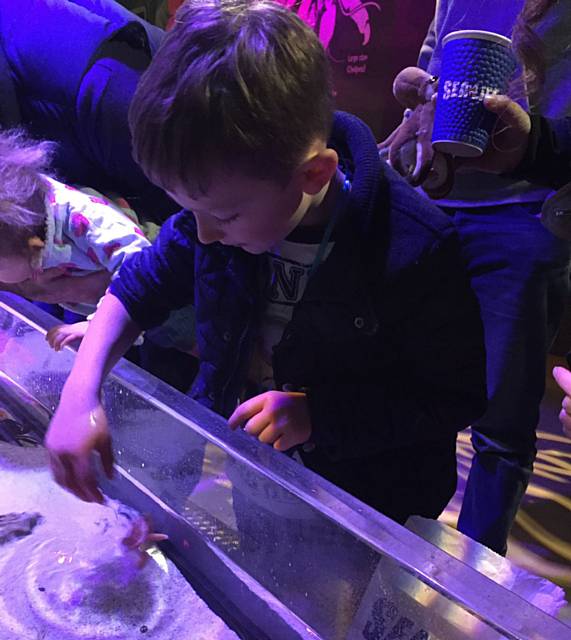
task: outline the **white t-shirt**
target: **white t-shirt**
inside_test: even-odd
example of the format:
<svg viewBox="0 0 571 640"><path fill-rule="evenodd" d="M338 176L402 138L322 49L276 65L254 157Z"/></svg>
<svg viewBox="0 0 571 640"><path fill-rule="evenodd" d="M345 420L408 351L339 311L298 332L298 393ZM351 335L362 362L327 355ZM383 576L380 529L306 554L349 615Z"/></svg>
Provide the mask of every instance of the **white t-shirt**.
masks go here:
<svg viewBox="0 0 571 640"><path fill-rule="evenodd" d="M282 242L266 254L270 269L270 283L264 294L265 301L260 330L250 371L250 382L262 392L275 389L272 361L273 347L279 343L285 328L291 319L295 305L301 300L309 279L309 275L319 249L324 229L298 227ZM329 241L323 255L323 262L327 259L334 245L334 241Z"/></svg>

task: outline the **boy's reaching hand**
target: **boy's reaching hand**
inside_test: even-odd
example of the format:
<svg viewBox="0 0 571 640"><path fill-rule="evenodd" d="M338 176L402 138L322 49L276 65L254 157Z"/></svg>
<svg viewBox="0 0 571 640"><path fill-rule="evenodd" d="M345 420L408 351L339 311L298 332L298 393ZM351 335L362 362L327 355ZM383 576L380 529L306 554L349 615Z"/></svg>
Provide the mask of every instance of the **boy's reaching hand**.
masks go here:
<svg viewBox="0 0 571 640"><path fill-rule="evenodd" d="M70 324L61 324L53 327L46 333L46 339L49 344L55 351L59 351L66 346L77 340L82 340L87 331L89 324L87 321Z"/></svg>
<svg viewBox="0 0 571 640"><path fill-rule="evenodd" d="M312 431L306 393L292 392L269 391L254 397L241 404L229 418L229 424L232 429L242 426L247 433L256 437L263 443L270 444L279 451L284 451L308 441Z"/></svg>
<svg viewBox="0 0 571 640"><path fill-rule="evenodd" d="M71 392L71 399L62 400L52 419L45 438L45 445L48 450L51 468L55 480L58 484L86 502L103 502L103 496L98 488L91 452L98 452L106 475L111 478L113 474L113 456L107 420L104 410L97 398L90 399L84 395Z"/></svg>

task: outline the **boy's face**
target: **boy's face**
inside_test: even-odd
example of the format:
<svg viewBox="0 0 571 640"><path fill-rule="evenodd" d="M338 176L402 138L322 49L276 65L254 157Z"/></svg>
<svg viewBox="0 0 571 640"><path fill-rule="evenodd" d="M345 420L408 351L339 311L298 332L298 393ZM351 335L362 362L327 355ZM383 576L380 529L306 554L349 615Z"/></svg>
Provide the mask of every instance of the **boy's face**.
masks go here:
<svg viewBox="0 0 571 640"><path fill-rule="evenodd" d="M303 191L299 180L294 177L285 187L276 181L253 178L236 173L211 180L207 193L196 192L190 193L181 185L167 192L176 202L193 213L196 219L199 240L204 244L209 244L217 241L225 245L235 246L253 254L264 253L284 239L299 223L305 213L305 208L301 205L303 198Z"/></svg>

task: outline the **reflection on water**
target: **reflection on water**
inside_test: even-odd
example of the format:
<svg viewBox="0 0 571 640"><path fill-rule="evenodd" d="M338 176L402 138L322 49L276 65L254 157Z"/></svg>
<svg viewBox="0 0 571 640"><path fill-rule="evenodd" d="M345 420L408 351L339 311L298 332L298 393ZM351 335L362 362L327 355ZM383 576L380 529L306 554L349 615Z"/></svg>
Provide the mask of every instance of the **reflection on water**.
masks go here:
<svg viewBox="0 0 571 640"><path fill-rule="evenodd" d="M44 450L11 446L0 442L0 514L19 512L41 512L43 519L28 536L0 544L0 640L75 640L79 638L126 640L143 636L155 640L235 640L236 636L203 602L169 560L156 548L149 553L150 561L140 570L140 552L126 549L122 541L131 534L140 518L139 513L111 499L104 505L82 502L52 482Z"/></svg>
<svg viewBox="0 0 571 640"><path fill-rule="evenodd" d="M161 584L152 568L148 571L138 571L135 558L130 555L118 553L109 558L105 552L98 558L97 549L81 547L74 540L53 538L36 546L26 570L26 589L29 600L36 614L50 624L68 630L73 629L76 635L102 638L115 636L122 626L139 627L144 625L147 630L153 630L159 620L164 601L161 591Z"/></svg>

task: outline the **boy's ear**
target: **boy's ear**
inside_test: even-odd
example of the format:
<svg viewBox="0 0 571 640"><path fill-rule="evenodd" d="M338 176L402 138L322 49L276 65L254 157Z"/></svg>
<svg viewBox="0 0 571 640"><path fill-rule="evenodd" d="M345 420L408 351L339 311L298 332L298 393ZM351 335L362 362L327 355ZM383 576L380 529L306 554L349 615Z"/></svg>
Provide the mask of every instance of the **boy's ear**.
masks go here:
<svg viewBox="0 0 571 640"><path fill-rule="evenodd" d="M301 178L301 185L303 192L309 195L317 195L333 177L335 175L338 165L338 156L336 151L329 148L325 148L304 162L299 169Z"/></svg>

